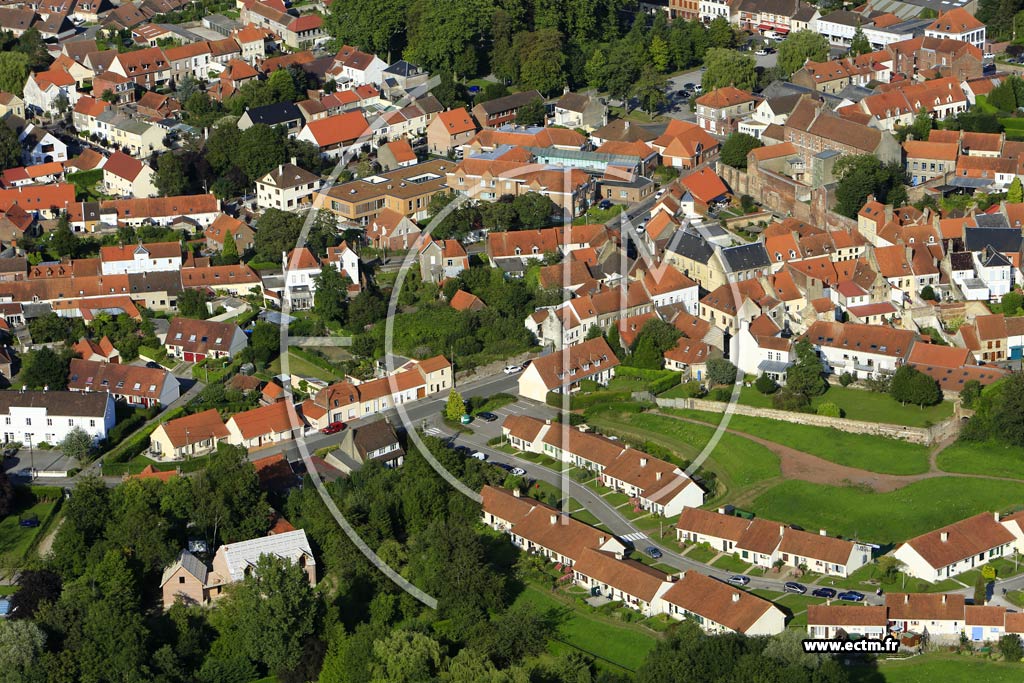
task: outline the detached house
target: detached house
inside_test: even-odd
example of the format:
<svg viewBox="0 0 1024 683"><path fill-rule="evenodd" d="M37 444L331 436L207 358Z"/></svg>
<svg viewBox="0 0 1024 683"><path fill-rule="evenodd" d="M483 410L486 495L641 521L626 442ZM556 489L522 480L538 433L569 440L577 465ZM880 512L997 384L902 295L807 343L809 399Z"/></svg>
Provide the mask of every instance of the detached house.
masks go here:
<svg viewBox="0 0 1024 683"><path fill-rule="evenodd" d="M477 129L476 123L465 108L458 108L437 114L427 127L427 142L430 153L438 155L445 155L467 143L474 137Z"/></svg>
<svg viewBox="0 0 1024 683"><path fill-rule="evenodd" d="M103 184L105 192L110 195L124 197L155 197L159 194L154 181L154 170L149 166L119 150L109 157L103 167Z"/></svg>
<svg viewBox="0 0 1024 683"><path fill-rule="evenodd" d="M563 353L550 354L534 360L520 376L518 382L520 395L543 403L548 393L569 393L578 390L580 381L585 379L594 381L601 385L606 385L614 375L614 368L620 363L602 336L570 347ZM568 354L568 360L562 357Z"/></svg>
<svg viewBox="0 0 1024 683"><path fill-rule="evenodd" d="M695 571L691 570L684 573L660 598L664 612L678 620L693 620L706 632L713 635L728 633L742 633L749 636L763 636L779 634L784 630L785 614L772 603L751 593Z"/></svg>
<svg viewBox="0 0 1024 683"><path fill-rule="evenodd" d="M229 437L229 433L217 410L212 408L202 412L161 423L151 435L149 452L155 457L166 460L178 460L206 455L216 450L218 444Z"/></svg>
<svg viewBox="0 0 1024 683"><path fill-rule="evenodd" d="M450 278L456 277L463 271L469 268L469 258L463 246L455 239L438 240L427 237L419 255L421 277L423 281L428 282L438 283Z"/></svg>
<svg viewBox="0 0 1024 683"><path fill-rule="evenodd" d="M227 420L226 427L229 433L228 442L234 445L239 445L249 449L257 449L274 444L292 440L302 434L304 427L303 419L288 400L261 406L251 410L236 414Z"/></svg>
<svg viewBox="0 0 1024 683"><path fill-rule="evenodd" d="M263 209L275 208L285 211L294 211L299 207L310 202L313 195L319 188L321 183L319 177L295 164L293 159L292 163L282 164L256 181L257 205Z"/></svg>
<svg viewBox="0 0 1024 683"><path fill-rule="evenodd" d="M235 324L177 317L171 320L166 337L165 346L170 356L190 362L199 362L208 358L232 358L248 345L248 339L242 330Z"/></svg>
<svg viewBox="0 0 1024 683"><path fill-rule="evenodd" d="M723 136L735 131L740 120L751 116L760 99L750 93L731 86L727 86L703 95L695 100L697 120L700 128L710 133Z"/></svg>

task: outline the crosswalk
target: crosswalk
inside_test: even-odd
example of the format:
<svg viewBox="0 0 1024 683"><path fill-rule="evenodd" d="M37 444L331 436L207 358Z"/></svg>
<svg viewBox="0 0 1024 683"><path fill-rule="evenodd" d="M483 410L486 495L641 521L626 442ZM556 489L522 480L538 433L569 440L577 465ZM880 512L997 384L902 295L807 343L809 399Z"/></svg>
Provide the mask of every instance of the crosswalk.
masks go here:
<svg viewBox="0 0 1024 683"><path fill-rule="evenodd" d="M621 537L622 540L634 543L643 540L647 538L646 534L641 532L636 532Z"/></svg>
<svg viewBox="0 0 1024 683"><path fill-rule="evenodd" d="M444 433L439 429L435 427L427 427L424 431L428 434L434 436L443 436Z"/></svg>

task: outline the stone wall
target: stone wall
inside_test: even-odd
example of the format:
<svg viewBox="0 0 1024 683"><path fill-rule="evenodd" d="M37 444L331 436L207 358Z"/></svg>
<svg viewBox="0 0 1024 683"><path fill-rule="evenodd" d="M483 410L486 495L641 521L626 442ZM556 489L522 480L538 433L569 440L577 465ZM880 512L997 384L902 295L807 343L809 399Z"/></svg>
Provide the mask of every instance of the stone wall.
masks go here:
<svg viewBox="0 0 1024 683"><path fill-rule="evenodd" d="M924 445L930 445L958 434L960 427L960 418L956 415L936 425L926 428L825 417L814 414L792 412L735 404L734 414L782 421L811 426L835 428L840 431L886 437ZM655 401L659 407L702 411L706 412L723 413L728 405L727 403L700 399L671 399L659 398Z"/></svg>
<svg viewBox="0 0 1024 683"><path fill-rule="evenodd" d="M543 352L528 352L511 358L497 361L469 370L458 371L455 373L456 389L459 383L480 379L496 375L502 373L505 366L509 364L522 364L528 360L532 360L541 356Z"/></svg>

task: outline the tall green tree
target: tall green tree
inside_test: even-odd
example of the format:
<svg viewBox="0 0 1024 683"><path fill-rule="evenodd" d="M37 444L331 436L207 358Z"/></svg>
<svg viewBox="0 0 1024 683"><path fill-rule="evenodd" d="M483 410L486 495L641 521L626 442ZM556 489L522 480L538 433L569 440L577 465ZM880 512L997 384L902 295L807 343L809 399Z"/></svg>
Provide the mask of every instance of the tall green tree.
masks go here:
<svg viewBox="0 0 1024 683"><path fill-rule="evenodd" d="M740 169L747 169L747 157L750 151L763 146L763 143L755 137L742 133L734 132L728 136L722 145L720 155L721 161L727 165Z"/></svg>
<svg viewBox="0 0 1024 683"><path fill-rule="evenodd" d="M786 387L792 391L811 397L821 395L828 387L823 375L823 366L820 359L809 341L805 338L801 338L795 345L797 360L787 371L786 378Z"/></svg>
<svg viewBox="0 0 1024 683"><path fill-rule="evenodd" d="M23 356L23 368L21 372L21 378L25 387L32 389L47 389L54 391L66 389L69 369L70 356L68 352L58 353L47 347L42 347Z"/></svg>
<svg viewBox="0 0 1024 683"><path fill-rule="evenodd" d="M1008 186L1006 201L1009 203L1019 203L1024 202L1024 186L1018 176L1015 176L1009 187Z"/></svg>
<svg viewBox="0 0 1024 683"><path fill-rule="evenodd" d="M188 185L188 171L181 155L170 153L160 154L157 163L157 168L154 174L153 180L157 190L162 197L185 195Z"/></svg>
<svg viewBox="0 0 1024 683"><path fill-rule="evenodd" d="M561 92L567 81L567 76L564 70L566 59L564 47L564 37L555 29L545 29L530 33L520 33L516 35L513 44L518 60L518 81L521 89L535 89L545 96Z"/></svg>
<svg viewBox="0 0 1024 683"><path fill-rule="evenodd" d="M721 87L730 86L751 91L757 82L756 61L752 55L725 48L709 48L705 54L704 60L705 68L701 83L703 92L710 92Z"/></svg>
<svg viewBox="0 0 1024 683"><path fill-rule="evenodd" d="M801 68L808 59L818 62L827 61L829 53L829 45L827 37L812 31L805 30L792 33L779 45L777 65L784 76L788 77Z"/></svg>
<svg viewBox="0 0 1024 683"><path fill-rule="evenodd" d="M209 295L205 290L193 288L183 290L178 296L177 301L177 314L183 317L198 319L205 319L209 318L211 314L207 305L209 299Z"/></svg>
<svg viewBox="0 0 1024 683"><path fill-rule="evenodd" d="M323 266L320 273L315 277L314 306L314 311L323 323L344 324L347 318L347 283L343 275L332 265L328 264Z"/></svg>
<svg viewBox="0 0 1024 683"><path fill-rule="evenodd" d="M665 93L667 81L667 77L651 66L647 66L643 70L633 89L633 93L639 101L641 109L652 115L667 102Z"/></svg>
<svg viewBox="0 0 1024 683"><path fill-rule="evenodd" d="M446 403L445 410L445 415L446 419L457 423L465 412L465 402L460 393L452 389L449 393Z"/></svg>
<svg viewBox="0 0 1024 683"><path fill-rule="evenodd" d="M17 135L12 129L5 125L0 125L0 170L4 170L22 165L22 147Z"/></svg>
<svg viewBox="0 0 1024 683"><path fill-rule="evenodd" d="M50 233L48 241L51 250L57 258L74 257L79 247L80 240L71 229L69 218L65 212L61 212L58 222L54 230Z"/></svg>
<svg viewBox="0 0 1024 683"><path fill-rule="evenodd" d="M0 53L0 91L18 94L22 93L29 74L29 59L24 53L7 51Z"/></svg>
<svg viewBox="0 0 1024 683"><path fill-rule="evenodd" d="M852 39L850 50L851 55L858 56L869 53L873 50L870 42L865 35L860 24L858 24Z"/></svg>
<svg viewBox="0 0 1024 683"><path fill-rule="evenodd" d="M515 124L523 126L543 126L546 120L546 109L542 99L536 98L519 108L516 115Z"/></svg>

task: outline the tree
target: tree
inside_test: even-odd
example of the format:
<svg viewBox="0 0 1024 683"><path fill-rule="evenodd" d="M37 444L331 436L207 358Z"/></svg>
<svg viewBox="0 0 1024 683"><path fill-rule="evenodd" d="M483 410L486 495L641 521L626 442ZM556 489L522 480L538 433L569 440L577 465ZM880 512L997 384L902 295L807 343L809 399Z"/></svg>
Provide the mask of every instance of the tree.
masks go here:
<svg viewBox="0 0 1024 683"><path fill-rule="evenodd" d="M736 40L736 33L727 18L719 16L714 18L710 23L708 27L707 36L708 44L713 48L719 49L734 48Z"/></svg>
<svg viewBox="0 0 1024 683"><path fill-rule="evenodd" d="M973 379L965 382L959 394L963 407L970 409L974 407L981 395L981 385L979 381Z"/></svg>
<svg viewBox="0 0 1024 683"><path fill-rule="evenodd" d="M779 45L777 64L783 75L787 78L802 67L807 60L822 62L828 60L829 50L829 43L826 37L818 33L807 30L803 30L789 34L785 40Z"/></svg>
<svg viewBox="0 0 1024 683"><path fill-rule="evenodd" d="M19 577L18 589L11 597L11 619L32 619L41 603L48 602L56 602L60 597L63 585L60 576L54 572L46 569L40 570L27 570L22 572Z"/></svg>
<svg viewBox="0 0 1024 683"><path fill-rule="evenodd" d="M836 193L837 199L835 211L847 217L855 217L864 204L868 195L874 195L879 202L898 205L905 201L906 195L905 187L906 173L899 164L884 164L874 155L856 155L842 157L834 166L833 174L838 180Z"/></svg>
<svg viewBox="0 0 1024 683"><path fill-rule="evenodd" d="M248 461L246 448L221 444L211 456L206 468L197 476L191 478L194 509L192 520L200 531L205 534L211 546L217 541L227 543L262 536L269 526L268 506L259 487L259 480L252 463Z"/></svg>
<svg viewBox="0 0 1024 683"><path fill-rule="evenodd" d="M235 649L254 662L259 662L272 672L285 672L297 667L304 650L304 643L315 634L324 605L311 587L304 567L289 558L264 555L259 558L253 571L240 583L232 587L211 616L211 622L217 629L225 646Z"/></svg>
<svg viewBox="0 0 1024 683"><path fill-rule="evenodd" d="M987 600L987 587L988 583L984 577L980 573L975 580L974 589L974 605L984 605Z"/></svg>
<svg viewBox="0 0 1024 683"><path fill-rule="evenodd" d="M1024 202L1024 186L1018 176L1016 175L1008 188L1006 201L1009 203L1019 203Z"/></svg>
<svg viewBox="0 0 1024 683"><path fill-rule="evenodd" d="M513 48L518 58L518 83L524 89L536 89L543 95L551 95L561 91L567 79L564 69L566 57L563 47L563 35L555 29L543 29L535 32L516 34L513 43Z"/></svg>
<svg viewBox="0 0 1024 683"><path fill-rule="evenodd" d="M286 149L284 137L279 131L264 124L255 124L241 133L237 153L238 166L252 182L286 161Z"/></svg>
<svg viewBox="0 0 1024 683"><path fill-rule="evenodd" d="M930 300L934 301L938 299L937 295L931 285L925 285L920 292L920 297L924 300Z"/></svg>
<svg viewBox="0 0 1024 683"><path fill-rule="evenodd" d="M712 358L707 361L707 377L710 384L727 385L736 383L737 371L735 365L726 359L718 358Z"/></svg>
<svg viewBox="0 0 1024 683"><path fill-rule="evenodd" d="M559 212L558 206L548 197L535 192L528 192L514 198L511 204L518 219L519 224L522 229L535 229L550 225L552 216Z"/></svg>
<svg viewBox="0 0 1024 683"><path fill-rule="evenodd" d="M62 212L55 228L49 235L49 244L51 249L58 258L73 257L78 249L79 239L74 233L71 228L69 219L66 213Z"/></svg>
<svg viewBox="0 0 1024 683"><path fill-rule="evenodd" d="M179 196L185 194L188 187L188 170L181 155L170 153L160 154L157 163L157 168L153 177L154 185L161 196Z"/></svg>
<svg viewBox="0 0 1024 683"><path fill-rule="evenodd" d="M388 302L375 288L367 287L360 292L352 301L348 308L348 325L353 329L362 329L375 323L383 321L387 317Z"/></svg>
<svg viewBox="0 0 1024 683"><path fill-rule="evenodd" d="M878 558L877 562L881 583L886 584L891 584L896 580L900 572L905 568L905 564L897 558L891 555L885 555Z"/></svg>
<svg viewBox="0 0 1024 683"><path fill-rule="evenodd" d="M921 108L910 125L899 129L897 137L901 142L912 136L914 140L923 141L927 141L934 123L927 110Z"/></svg>
<svg viewBox="0 0 1024 683"><path fill-rule="evenodd" d="M793 390L788 384L772 395L772 408L779 410L783 410L793 412L806 412L810 410L810 400L807 394Z"/></svg>
<svg viewBox="0 0 1024 683"><path fill-rule="evenodd" d="M778 388L778 384L772 378L768 376L766 372L763 372L757 379L755 382L755 387L761 394L773 394Z"/></svg>
<svg viewBox="0 0 1024 683"><path fill-rule="evenodd" d="M669 70L670 60L670 53L669 46L666 40L658 35L654 35L651 39L649 50L652 64L659 73L664 73Z"/></svg>
<svg viewBox="0 0 1024 683"><path fill-rule="evenodd" d="M46 636L43 630L32 621L21 619L14 620L6 619L0 622L0 668L4 673L4 680L13 683L32 680L28 678L31 671L38 666L38 658L42 652L46 641Z"/></svg>
<svg viewBox="0 0 1024 683"><path fill-rule="evenodd" d="M292 213L271 208L266 210L258 220L256 234L254 240L254 245L257 260L275 263L279 263L282 255L295 247L301 232L303 221L302 216Z"/></svg>
<svg viewBox="0 0 1024 683"><path fill-rule="evenodd" d="M4 125L0 127L0 170L21 166L22 160L22 148L16 133L7 126Z"/></svg>
<svg viewBox="0 0 1024 683"><path fill-rule="evenodd" d="M870 42L866 37L859 23L858 24L852 39L850 50L851 56L858 56L872 52L872 47Z"/></svg>
<svg viewBox="0 0 1024 683"><path fill-rule="evenodd" d="M92 436L80 427L74 427L65 437L60 443L59 448L65 456L73 458L80 462L86 460L91 453L94 446Z"/></svg>
<svg viewBox="0 0 1024 683"><path fill-rule="evenodd" d="M324 324L333 323L342 325L346 322L347 300L347 284L343 275L329 263L321 267L321 271L314 279L314 311Z"/></svg>
<svg viewBox="0 0 1024 683"><path fill-rule="evenodd" d="M515 123L522 126L540 126L544 125L546 118L546 109L542 99L536 98L519 108L516 114Z"/></svg>
<svg viewBox="0 0 1024 683"><path fill-rule="evenodd" d="M620 339L620 333L617 325L611 325L608 330L607 335L607 341L611 349L617 358L622 359L625 355L625 351L622 347Z"/></svg>
<svg viewBox="0 0 1024 683"><path fill-rule="evenodd" d="M910 365L904 365L899 367L892 377L889 390L890 395L896 400L903 404L911 403L922 407L926 405L933 405L940 402L942 398L941 389L933 378Z"/></svg>
<svg viewBox="0 0 1024 683"><path fill-rule="evenodd" d="M398 630L375 642L373 646L374 660L371 683L415 683L433 680L441 665L442 657L440 644L435 640L423 634L414 631Z"/></svg>
<svg viewBox="0 0 1024 683"><path fill-rule="evenodd" d="M1000 654L1006 662L1020 662L1024 657L1024 646L1019 635L1015 634L1007 634L999 638L997 647Z"/></svg>
<svg viewBox="0 0 1024 683"><path fill-rule="evenodd" d="M15 491L5 471L0 470L0 519L9 515L14 508L15 498Z"/></svg>
<svg viewBox="0 0 1024 683"><path fill-rule="evenodd" d="M445 410L445 418L450 421L456 422L460 421L463 414L465 414L465 402L460 393L452 389L449 393L446 403Z"/></svg>
<svg viewBox="0 0 1024 683"><path fill-rule="evenodd" d="M728 136L722 145L720 155L720 160L724 163L738 169L747 169L747 158L750 151L763 146L762 142L756 138L746 134L734 132Z"/></svg>
<svg viewBox="0 0 1024 683"><path fill-rule="evenodd" d="M254 325L250 340L250 347L252 357L258 367L264 368L279 354L281 345L279 327L268 322L260 321Z"/></svg>
<svg viewBox="0 0 1024 683"><path fill-rule="evenodd" d="M0 54L0 91L15 93L22 93L29 74L29 58L24 54L19 52L5 51Z"/></svg>
<svg viewBox="0 0 1024 683"><path fill-rule="evenodd" d="M646 322L635 339L628 360L628 364L634 367L649 369L661 369L664 363L663 358L664 352L675 346L682 333L670 324L662 320L655 318Z"/></svg>
<svg viewBox="0 0 1024 683"><path fill-rule="evenodd" d="M185 289L178 295L177 302L177 312L179 316L197 319L205 319L210 317L210 312L207 305L209 297L205 290L192 288L190 289Z"/></svg>
<svg viewBox="0 0 1024 683"><path fill-rule="evenodd" d="M743 90L752 90L757 83L756 61L752 55L725 48L710 48L705 54L704 63L706 68L702 77L701 83L703 92L708 93L718 88L730 85Z"/></svg>
<svg viewBox="0 0 1024 683"><path fill-rule="evenodd" d="M1001 299L1001 310L1005 316L1012 316L1016 315L1024 305L1024 297L1019 290L1014 289L1003 295Z"/></svg>
<svg viewBox="0 0 1024 683"><path fill-rule="evenodd" d="M838 405L832 402L820 402L816 409L816 413L821 416L836 418L842 418L842 412Z"/></svg>
<svg viewBox="0 0 1024 683"><path fill-rule="evenodd" d="M642 71L632 90L633 95L638 99L641 109L652 115L667 101L665 93L667 81L666 76L650 66L646 66Z"/></svg>
<svg viewBox="0 0 1024 683"><path fill-rule="evenodd" d="M336 4L332 3L324 21L324 27L328 34L332 36L337 44L351 44L371 53L386 54L387 61L391 63L391 54L406 26L406 12L410 3L406 0L395 1L387 0L344 0Z"/></svg>
<svg viewBox="0 0 1024 683"><path fill-rule="evenodd" d="M53 391L66 390L70 358L68 354L59 354L48 347L44 347L26 354L23 358L23 369L21 373L21 379L26 387L32 389L48 389Z"/></svg>
<svg viewBox="0 0 1024 683"><path fill-rule="evenodd" d="M493 8L492 0L465 0L457 4L439 3L432 0L411 0L406 14L407 44L403 57L432 73L445 72L460 76L474 75L478 68L476 46L487 43L485 37L490 27Z"/></svg>
<svg viewBox="0 0 1024 683"><path fill-rule="evenodd" d="M271 73L268 80L268 84L274 98L278 102L292 102L297 100L299 93L296 87L296 84L289 69L277 69Z"/></svg>
<svg viewBox="0 0 1024 683"><path fill-rule="evenodd" d="M225 265L237 265L240 260L236 238L236 233L226 231L223 247L218 257L218 263Z"/></svg>
<svg viewBox="0 0 1024 683"><path fill-rule="evenodd" d="M805 338L801 338L795 345L797 360L787 371L786 384L787 389L811 397L823 394L827 388L827 383L823 376L823 367L821 361L810 342Z"/></svg>

